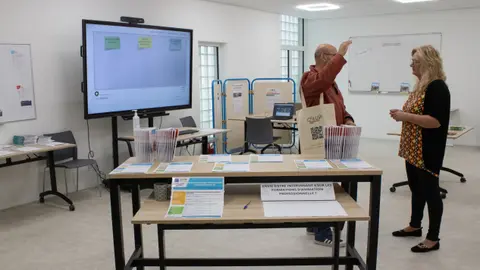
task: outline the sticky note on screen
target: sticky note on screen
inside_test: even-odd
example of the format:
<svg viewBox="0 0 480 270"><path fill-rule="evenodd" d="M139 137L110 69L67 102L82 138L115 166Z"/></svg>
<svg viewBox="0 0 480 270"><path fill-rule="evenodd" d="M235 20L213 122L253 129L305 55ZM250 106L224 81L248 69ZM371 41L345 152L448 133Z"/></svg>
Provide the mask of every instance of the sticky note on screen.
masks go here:
<svg viewBox="0 0 480 270"><path fill-rule="evenodd" d="M152 48L152 37L139 37L138 40L138 48L141 49L147 49Z"/></svg>
<svg viewBox="0 0 480 270"><path fill-rule="evenodd" d="M182 40L180 39L170 39L170 45L169 47L170 51L180 51L182 48Z"/></svg>
<svg viewBox="0 0 480 270"><path fill-rule="evenodd" d="M118 37L107 36L106 38L105 36L105 50L116 50L120 49L120 38Z"/></svg>

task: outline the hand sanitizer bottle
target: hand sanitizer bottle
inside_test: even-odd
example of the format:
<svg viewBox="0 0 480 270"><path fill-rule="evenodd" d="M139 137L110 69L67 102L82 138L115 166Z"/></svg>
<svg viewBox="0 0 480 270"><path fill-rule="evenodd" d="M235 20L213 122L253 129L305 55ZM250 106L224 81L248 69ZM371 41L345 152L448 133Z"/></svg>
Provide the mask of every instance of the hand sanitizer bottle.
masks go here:
<svg viewBox="0 0 480 270"><path fill-rule="evenodd" d="M133 122L133 130L141 128L140 127L140 119L137 113L137 110L132 110L134 111Z"/></svg>

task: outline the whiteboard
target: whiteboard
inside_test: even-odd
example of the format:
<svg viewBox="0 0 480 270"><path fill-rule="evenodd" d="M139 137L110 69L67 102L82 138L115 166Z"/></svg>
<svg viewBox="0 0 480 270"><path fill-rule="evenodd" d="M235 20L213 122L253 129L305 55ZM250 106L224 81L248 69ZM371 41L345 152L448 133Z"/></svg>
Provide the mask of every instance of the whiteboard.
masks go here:
<svg viewBox="0 0 480 270"><path fill-rule="evenodd" d="M349 91L364 92L395 92L412 91L417 79L412 75L411 62L411 50L423 45L431 45L441 52L442 37L442 33L429 33L427 34L388 35L382 36L374 36L352 37L352 44L349 53L348 76L348 85Z"/></svg>
<svg viewBox="0 0 480 270"><path fill-rule="evenodd" d="M32 69L31 52L30 44L0 44L0 123L10 122L23 120L36 119L34 95L34 89Z"/></svg>

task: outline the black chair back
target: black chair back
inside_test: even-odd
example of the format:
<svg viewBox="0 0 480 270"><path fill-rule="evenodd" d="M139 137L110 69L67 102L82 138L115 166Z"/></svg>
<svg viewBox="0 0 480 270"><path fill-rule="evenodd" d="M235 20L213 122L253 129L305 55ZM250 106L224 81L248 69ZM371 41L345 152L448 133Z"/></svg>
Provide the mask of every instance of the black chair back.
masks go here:
<svg viewBox="0 0 480 270"><path fill-rule="evenodd" d="M246 137L248 143L255 144L271 144L274 142L273 133L273 129L271 121L271 118L252 118L246 117L247 132Z"/></svg>
<svg viewBox="0 0 480 270"><path fill-rule="evenodd" d="M75 161L78 157L77 151L77 147L73 147L75 148L71 148L54 151L54 158L55 162L70 159L74 159ZM54 141L72 144L76 144L76 142L73 134L72 131L66 131L62 132L49 134L44 134L44 136L50 136Z"/></svg>

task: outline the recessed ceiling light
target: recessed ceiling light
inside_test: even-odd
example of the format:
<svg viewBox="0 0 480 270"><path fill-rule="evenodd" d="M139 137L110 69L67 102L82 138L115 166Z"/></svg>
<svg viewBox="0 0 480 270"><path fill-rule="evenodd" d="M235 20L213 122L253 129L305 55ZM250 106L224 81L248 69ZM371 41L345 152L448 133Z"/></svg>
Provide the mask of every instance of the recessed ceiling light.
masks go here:
<svg viewBox="0 0 480 270"><path fill-rule="evenodd" d="M329 3L318 3L314 4L310 4L300 5L296 6L297 9L309 11L313 12L316 11L323 11L340 9L340 6L338 5L333 4Z"/></svg>
<svg viewBox="0 0 480 270"><path fill-rule="evenodd" d="M394 0L394 1L402 3L413 3L426 2L430 2L435 1L437 0Z"/></svg>

